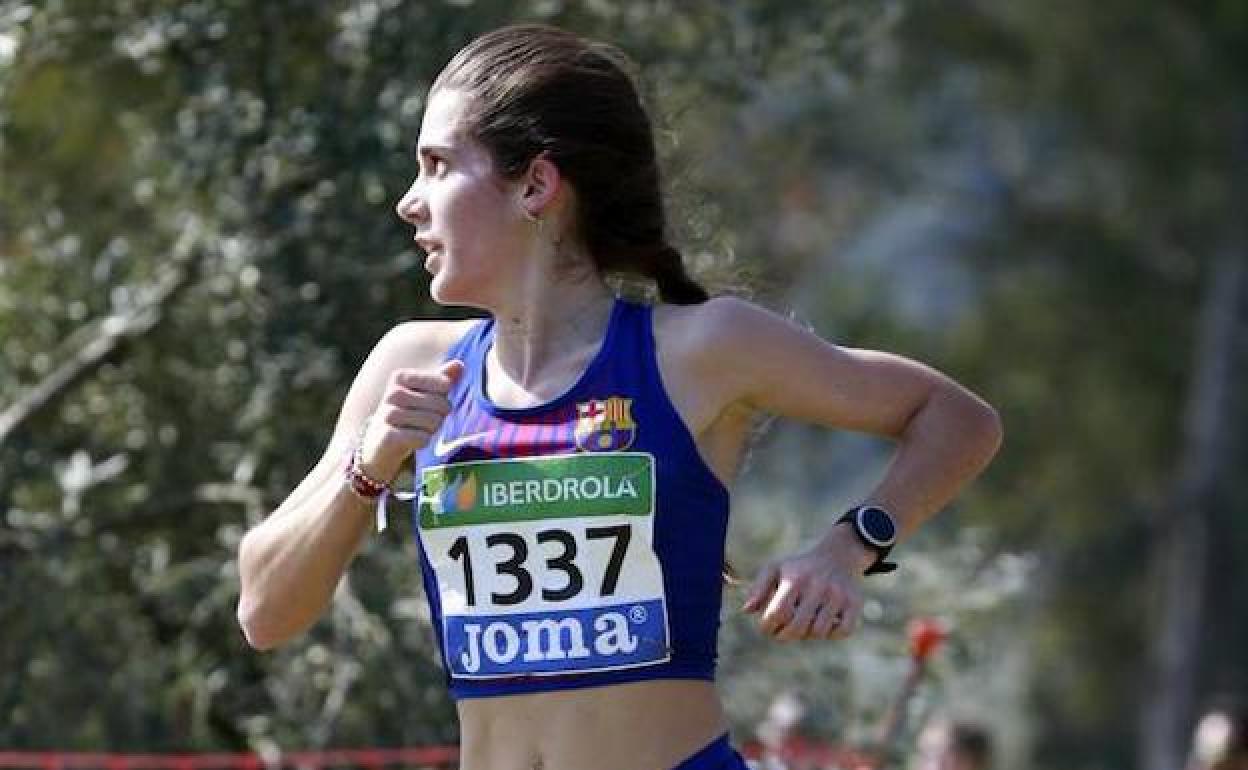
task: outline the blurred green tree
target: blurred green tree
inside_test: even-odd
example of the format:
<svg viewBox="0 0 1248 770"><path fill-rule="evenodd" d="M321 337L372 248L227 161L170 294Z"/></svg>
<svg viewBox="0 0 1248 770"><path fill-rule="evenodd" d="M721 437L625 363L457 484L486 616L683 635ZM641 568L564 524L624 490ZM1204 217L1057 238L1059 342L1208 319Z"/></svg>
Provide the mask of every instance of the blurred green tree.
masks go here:
<svg viewBox="0 0 1248 770"><path fill-rule="evenodd" d="M698 266L752 273L764 296L837 342L897 350L934 363L987 395L1006 417L1007 449L983 481L906 547L904 575L871 584L871 622L856 645L795 647L765 643L734 613L724 623L724 682L735 724L745 731L780 688L805 692L824 736L866 742L903 670L900 628L915 613L950 619L956 635L913 713L968 707L1002 732L1015 767L1173 767L1196 702L1219 689L1247 689L1248 609L1232 586L1246 581L1248 485L1232 472L1243 463L1244 401L1232 386L1243 352L1243 280L1248 16L1241 2L828 2L475 2L151 0L0 4L0 571L0 743L12 747L184 749L420 743L456 737L409 551L396 532L376 540L345 581L330 618L293 646L265 656L247 650L234 623L234 553L240 534L284 497L319 455L349 376L384 329L404 318L435 315L416 256L390 208L408 181L425 88L452 52L481 31L521 18L551 21L618 42L639 60L657 111L684 243ZM762 436L738 497L732 559L748 573L763 555L798 543L868 488L887 455L878 442L787 425Z"/></svg>
<svg viewBox="0 0 1248 770"><path fill-rule="evenodd" d="M263 657L246 649L232 617L237 588L233 557L240 534L284 497L320 453L350 375L382 331L401 319L444 313L429 302L417 257L391 207L411 177L413 143L428 83L454 50L482 31L521 18L548 20L616 40L643 62L655 99L694 135L780 71L852 67L879 12L864 2L802 7L760 0L722 4L494 2L434 4L372 1L240 3L229 0L23 3L0 2L0 210L0 328L6 365L0 372L0 499L5 513L0 542L6 586L0 617L6 631L0 650L0 739L6 746L161 750L446 741L454 738L453 710L443 691L422 603L410 595L418 582L411 551L381 537L344 582L330 620L288 649ZM710 250L718 214L696 201L711 186L692 176L673 193L695 205L685 238ZM670 131L663 150L681 165Z"/></svg>

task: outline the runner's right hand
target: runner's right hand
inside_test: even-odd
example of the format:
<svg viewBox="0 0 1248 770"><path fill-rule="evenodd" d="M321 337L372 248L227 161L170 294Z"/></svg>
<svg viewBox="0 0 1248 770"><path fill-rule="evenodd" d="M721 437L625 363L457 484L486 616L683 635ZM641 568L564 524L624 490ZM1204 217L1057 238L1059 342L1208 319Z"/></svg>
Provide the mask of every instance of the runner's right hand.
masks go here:
<svg viewBox="0 0 1248 770"><path fill-rule="evenodd" d="M463 373L464 365L460 360L451 360L444 363L438 370L398 369L391 374L380 402L374 411L360 440L361 469L371 478L389 482L397 475L407 457L427 444L437 433L451 407L446 394Z"/></svg>

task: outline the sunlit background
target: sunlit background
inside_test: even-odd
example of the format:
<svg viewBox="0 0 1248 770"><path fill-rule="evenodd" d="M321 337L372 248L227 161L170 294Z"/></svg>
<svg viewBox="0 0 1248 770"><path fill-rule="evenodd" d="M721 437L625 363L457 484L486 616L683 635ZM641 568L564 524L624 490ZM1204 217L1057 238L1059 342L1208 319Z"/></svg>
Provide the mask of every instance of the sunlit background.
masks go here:
<svg viewBox="0 0 1248 770"><path fill-rule="evenodd" d="M429 745L457 740L406 525L377 536L351 570L327 618L300 641L271 654L250 651L235 624L237 540L289 492L321 453L350 377L381 333L401 319L436 316L419 259L391 207L414 173L412 152L428 84L454 51L480 33L515 20L544 20L617 43L637 59L658 126L678 244L707 278L789 315L836 343L897 351L935 365L984 395L1004 416L1006 447L988 473L899 552L900 572L869 581L868 624L851 642L787 645L761 639L728 588L719 670L738 742L754 740L776 701L796 706L800 731L829 746L870 746L912 666L904 628L914 618L935 617L949 632L905 707L895 750L914 761L917 732L935 719L969 720L993 736L999 768L1181 768L1198 715L1248 689L1248 497L1245 378L1248 330L1248 2L965 0L484 1L0 0L0 749L153 752ZM759 435L737 493L728 557L743 572L814 535L880 476L889 448L876 440L776 422Z"/></svg>

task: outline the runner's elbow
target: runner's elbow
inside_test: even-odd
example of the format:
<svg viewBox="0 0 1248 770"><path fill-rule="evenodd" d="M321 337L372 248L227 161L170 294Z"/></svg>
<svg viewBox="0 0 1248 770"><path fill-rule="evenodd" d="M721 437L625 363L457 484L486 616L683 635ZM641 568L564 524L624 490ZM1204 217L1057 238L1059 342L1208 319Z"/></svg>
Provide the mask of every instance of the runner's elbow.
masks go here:
<svg viewBox="0 0 1248 770"><path fill-rule="evenodd" d="M281 641L265 623L262 613L258 612L254 604L245 595L240 599L236 614L238 623L248 644L254 649L260 651L267 651L277 646Z"/></svg>
<svg viewBox="0 0 1248 770"><path fill-rule="evenodd" d="M273 633L265 611L256 592L256 579L251 569L255 546L252 542L252 533L248 532L240 541L238 559L241 588L236 613L236 620L248 644L256 650L270 650L280 642Z"/></svg>
<svg viewBox="0 0 1248 770"><path fill-rule="evenodd" d="M262 606L245 592L240 598L236 613L237 621L248 644L257 651L268 651L280 646L298 634L298 629L283 628L279 622L275 622L272 611Z"/></svg>
<svg viewBox="0 0 1248 770"><path fill-rule="evenodd" d="M978 438L986 462L996 455L1004 440L1004 430L1001 416L997 410L985 402L977 399L975 415L973 422L975 434Z"/></svg>

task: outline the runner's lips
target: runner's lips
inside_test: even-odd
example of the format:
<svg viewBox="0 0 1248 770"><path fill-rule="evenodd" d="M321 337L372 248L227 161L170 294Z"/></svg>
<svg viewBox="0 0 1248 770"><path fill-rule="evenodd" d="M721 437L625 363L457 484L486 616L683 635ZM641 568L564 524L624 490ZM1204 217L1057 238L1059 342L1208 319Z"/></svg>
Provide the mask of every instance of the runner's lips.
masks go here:
<svg viewBox="0 0 1248 770"><path fill-rule="evenodd" d="M427 253L425 254L430 254L435 251L440 250L441 246L440 242L434 239L417 235L419 236L414 236L414 240L418 247Z"/></svg>

